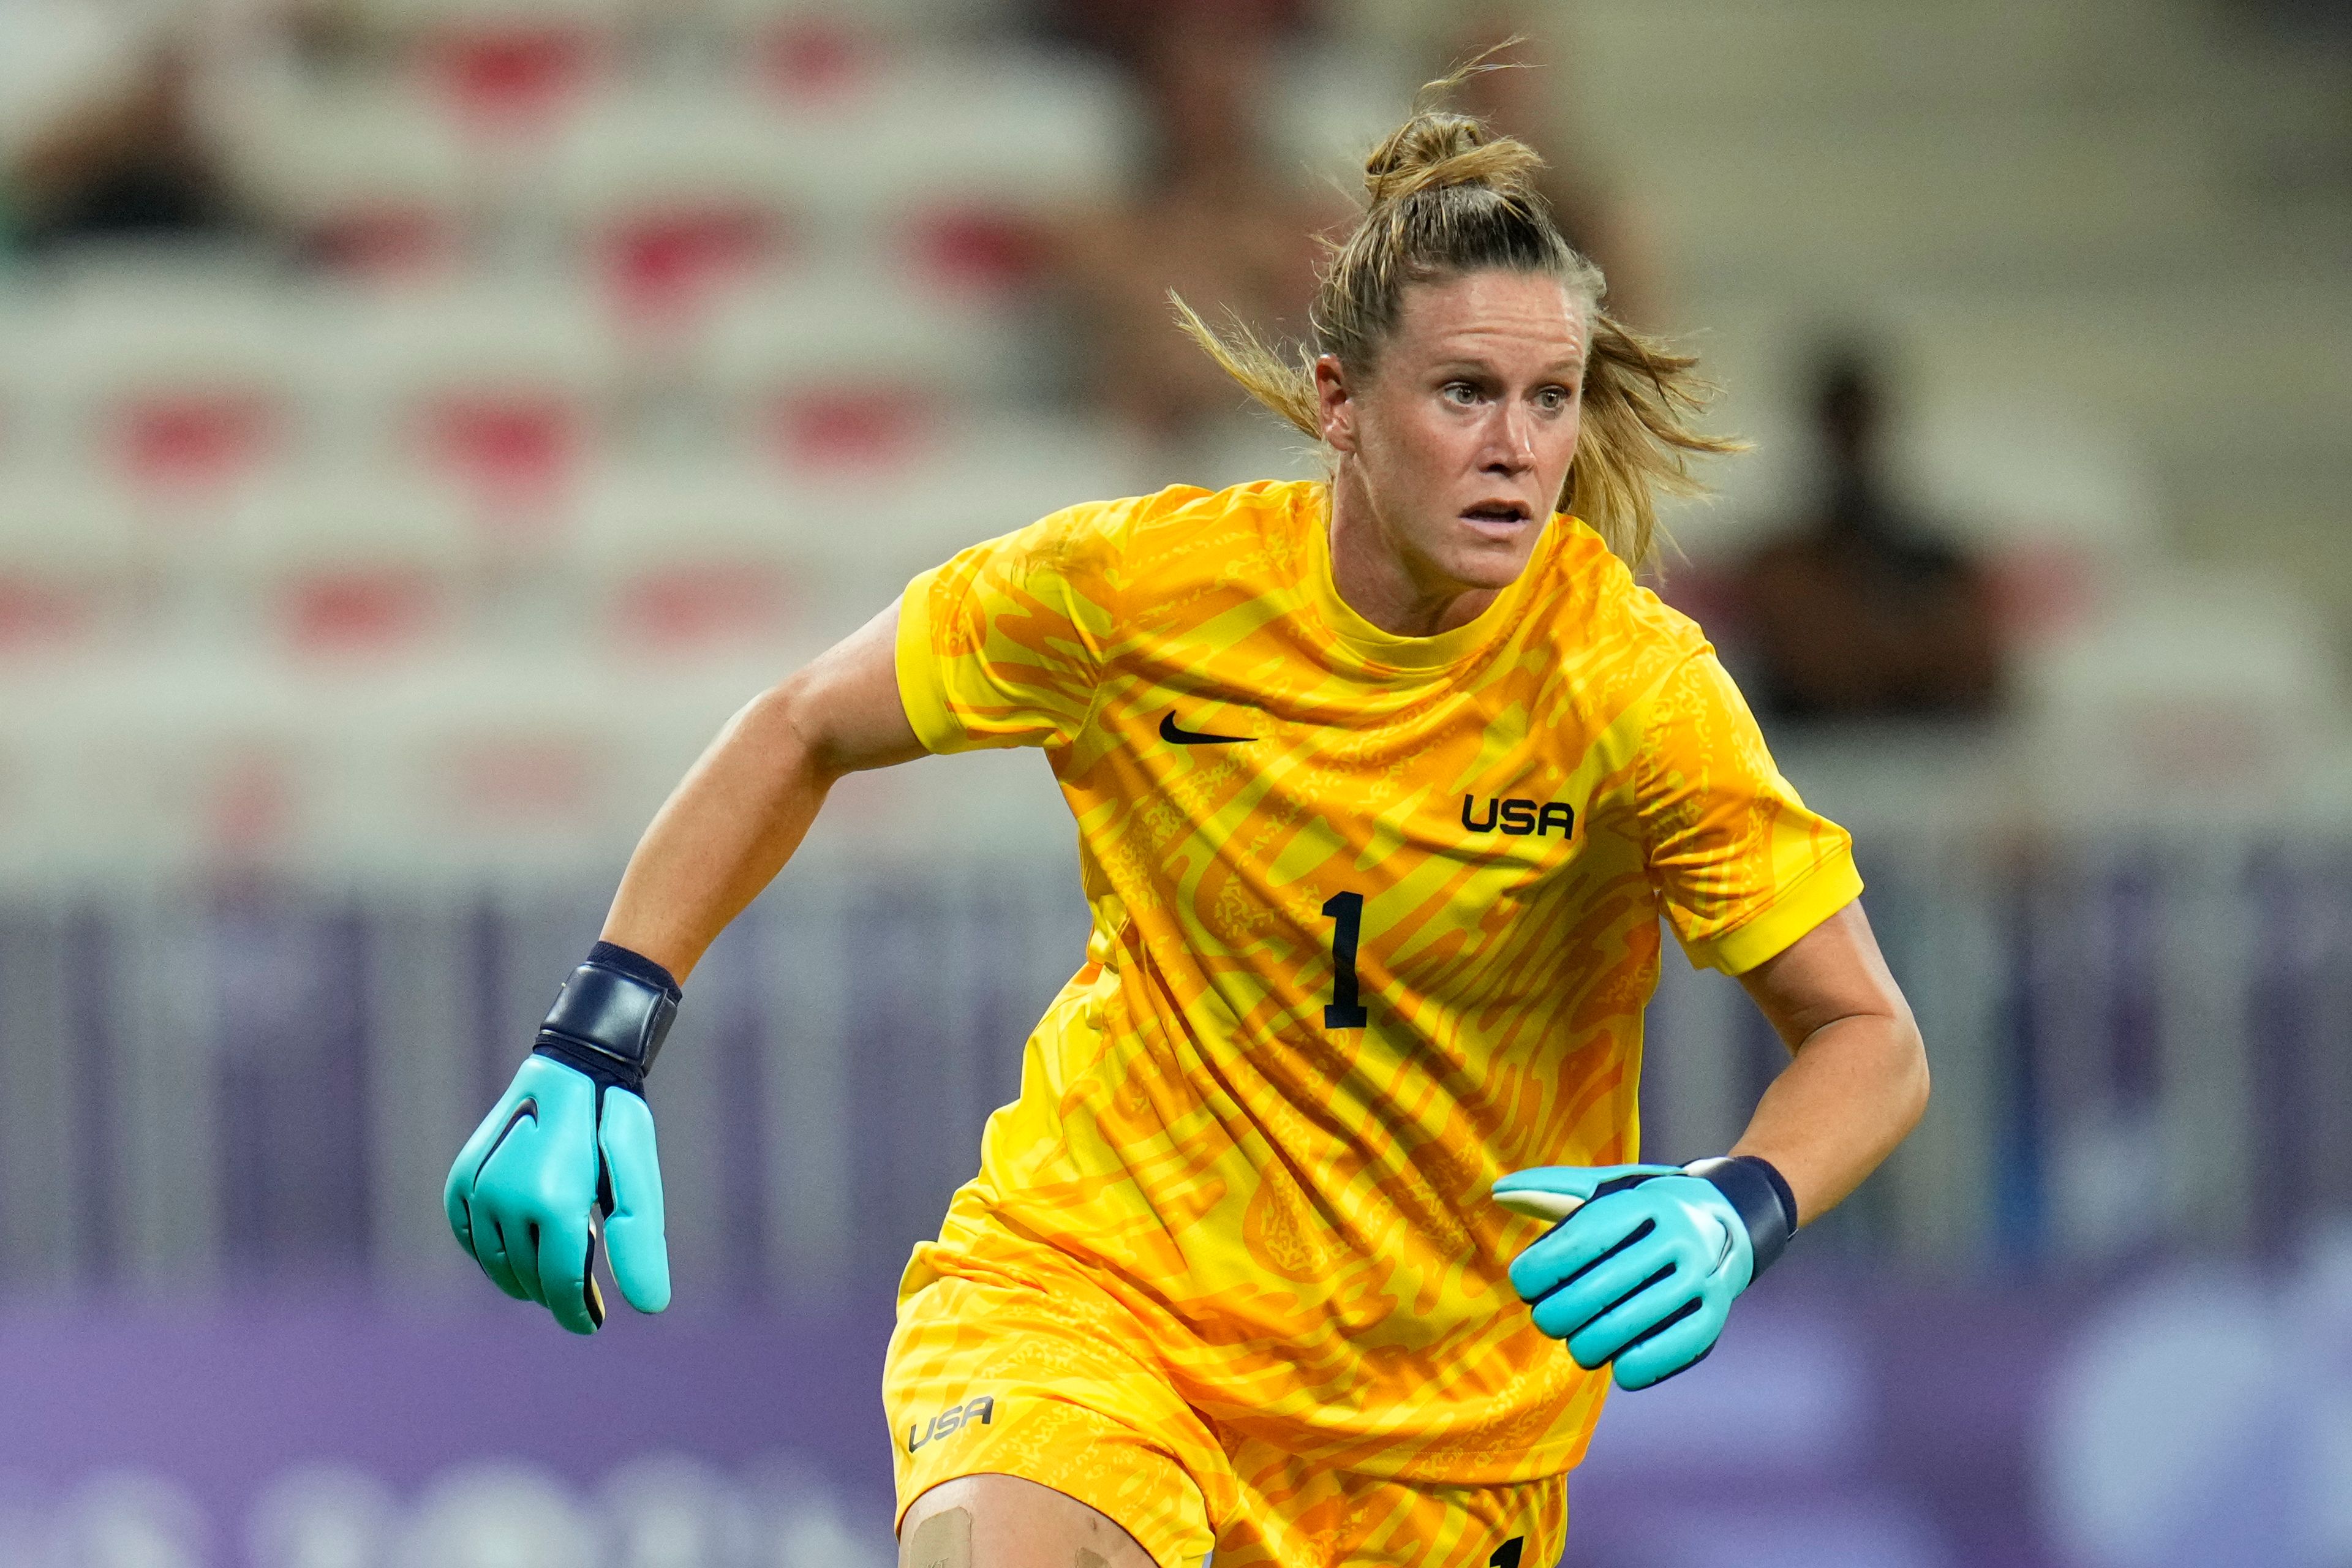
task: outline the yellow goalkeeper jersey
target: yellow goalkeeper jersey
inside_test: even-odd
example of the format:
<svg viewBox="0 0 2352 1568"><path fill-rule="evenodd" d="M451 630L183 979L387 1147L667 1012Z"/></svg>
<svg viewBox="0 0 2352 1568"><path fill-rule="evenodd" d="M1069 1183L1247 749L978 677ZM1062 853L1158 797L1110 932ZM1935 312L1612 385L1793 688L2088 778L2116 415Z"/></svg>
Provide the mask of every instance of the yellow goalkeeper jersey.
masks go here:
<svg viewBox="0 0 2352 1568"><path fill-rule="evenodd" d="M1697 626L1642 588L1589 526L1551 518L1525 573L1472 623L1428 638L1384 633L1340 600L1329 567L1328 485L1288 481L1084 505L966 551L910 584L900 605L897 673L907 716L929 750L1041 746L1076 819L1092 927L1086 961L1028 1041L1019 1099L989 1121L979 1173L908 1266L901 1299L946 1274L1018 1275L1023 1252L1045 1248L1125 1305L1178 1393L1210 1422L1360 1472L1472 1485L1556 1474L1579 1458L1608 1384L1535 1329L1505 1269L1543 1227L1490 1203L1489 1183L1517 1167L1634 1161L1643 1010L1657 979L1662 910L1694 962L1737 973L1771 956L1860 894L1847 833L1801 805Z"/></svg>

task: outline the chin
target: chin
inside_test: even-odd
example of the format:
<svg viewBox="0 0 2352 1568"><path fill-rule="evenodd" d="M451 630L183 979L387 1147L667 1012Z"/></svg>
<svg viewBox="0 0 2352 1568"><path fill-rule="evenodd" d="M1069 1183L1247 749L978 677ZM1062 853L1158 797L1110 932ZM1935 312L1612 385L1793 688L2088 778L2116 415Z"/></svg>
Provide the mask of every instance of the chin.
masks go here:
<svg viewBox="0 0 2352 1568"><path fill-rule="evenodd" d="M1523 574L1533 555L1535 541L1532 537L1526 542L1509 544L1484 542L1458 547L1445 563L1447 574L1467 590L1498 590L1508 586Z"/></svg>

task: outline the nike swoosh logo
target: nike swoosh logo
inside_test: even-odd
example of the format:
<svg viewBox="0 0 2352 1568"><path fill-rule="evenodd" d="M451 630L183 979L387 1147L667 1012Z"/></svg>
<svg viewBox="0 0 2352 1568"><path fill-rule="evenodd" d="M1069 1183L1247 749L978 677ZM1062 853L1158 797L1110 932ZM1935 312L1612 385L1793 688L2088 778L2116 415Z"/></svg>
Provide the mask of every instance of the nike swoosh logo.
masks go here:
<svg viewBox="0 0 2352 1568"><path fill-rule="evenodd" d="M526 1096L518 1105L478 1165L476 1175L477 1183L489 1161L518 1127L526 1121L536 1122L538 1110L535 1097Z"/></svg>
<svg viewBox="0 0 2352 1568"><path fill-rule="evenodd" d="M1254 737L1234 736L1187 731L1177 724L1174 711L1171 710L1162 720L1159 731L1160 738L1172 743L1185 745L1245 743Z"/></svg>

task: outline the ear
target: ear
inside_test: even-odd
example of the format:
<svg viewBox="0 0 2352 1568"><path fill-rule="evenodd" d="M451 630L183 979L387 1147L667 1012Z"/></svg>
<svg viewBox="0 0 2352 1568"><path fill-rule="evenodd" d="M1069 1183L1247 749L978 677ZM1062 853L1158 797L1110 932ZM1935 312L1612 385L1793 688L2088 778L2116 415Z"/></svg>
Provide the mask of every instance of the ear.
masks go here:
<svg viewBox="0 0 2352 1568"><path fill-rule="evenodd" d="M1355 405L1349 394L1343 368L1335 355L1324 354L1316 361L1314 371L1322 438L1337 451L1349 453L1357 451Z"/></svg>

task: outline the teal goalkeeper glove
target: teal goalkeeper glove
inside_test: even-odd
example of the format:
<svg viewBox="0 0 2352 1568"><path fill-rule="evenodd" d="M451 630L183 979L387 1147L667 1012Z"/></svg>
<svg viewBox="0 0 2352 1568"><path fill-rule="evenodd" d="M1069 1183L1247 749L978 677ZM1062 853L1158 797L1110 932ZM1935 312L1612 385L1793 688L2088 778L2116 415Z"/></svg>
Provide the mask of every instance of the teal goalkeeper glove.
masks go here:
<svg viewBox="0 0 2352 1568"><path fill-rule="evenodd" d="M565 1329L585 1335L601 1327L606 1312L594 1273L600 1220L614 1278L624 1298L639 1311L660 1312L671 1299L654 1121L642 1093L645 1076L667 1035L681 992L665 969L630 951L601 941L565 984L512 1084L462 1148L445 1185L445 1209L457 1238L493 1283L510 1296L544 1304Z"/></svg>
<svg viewBox="0 0 2352 1568"><path fill-rule="evenodd" d="M1589 1371L1612 1363L1615 1383L1627 1391L1648 1387L1695 1365L1711 1351L1725 1324L1731 1303L1779 1255L1796 1228L1795 1199L1777 1170L1755 1155L1698 1161L1688 1166L1539 1167L1506 1174L1493 1186L1494 1200L1517 1213L1559 1222L1512 1261L1509 1277L1543 1333L1565 1341L1572 1359Z"/></svg>

